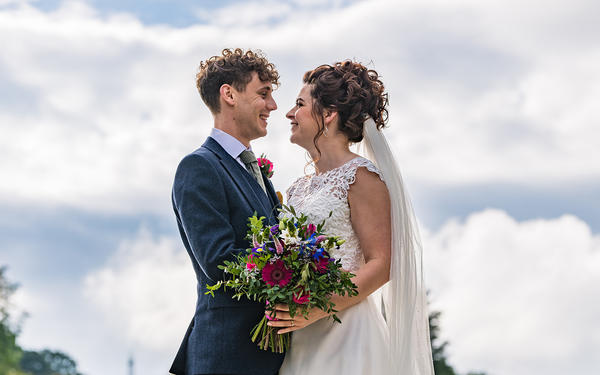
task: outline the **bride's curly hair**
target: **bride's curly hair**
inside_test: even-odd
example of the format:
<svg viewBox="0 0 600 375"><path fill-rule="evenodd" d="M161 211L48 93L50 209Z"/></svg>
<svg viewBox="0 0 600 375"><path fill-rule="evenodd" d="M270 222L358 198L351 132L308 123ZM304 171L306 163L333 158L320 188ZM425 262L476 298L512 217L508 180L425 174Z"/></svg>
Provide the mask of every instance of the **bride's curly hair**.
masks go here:
<svg viewBox="0 0 600 375"><path fill-rule="evenodd" d="M324 110L336 110L339 118L339 131L345 134L350 142L360 142L363 137L363 128L365 120L370 117L374 120L379 130L385 126L388 118L388 94L384 92L384 86L379 74L375 70L369 69L357 62L347 60L342 62L337 62L332 65L325 64L305 73L303 79L303 83L313 85L310 94L314 98L312 114L319 126L319 130L315 136L313 141L318 151L317 140L324 132Z"/></svg>

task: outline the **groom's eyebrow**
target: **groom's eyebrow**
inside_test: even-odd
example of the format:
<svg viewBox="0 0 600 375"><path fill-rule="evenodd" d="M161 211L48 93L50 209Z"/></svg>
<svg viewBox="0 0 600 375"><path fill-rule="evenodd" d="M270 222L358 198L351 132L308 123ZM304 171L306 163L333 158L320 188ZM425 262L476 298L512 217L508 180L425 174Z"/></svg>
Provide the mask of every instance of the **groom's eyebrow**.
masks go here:
<svg viewBox="0 0 600 375"><path fill-rule="evenodd" d="M258 89L257 92L263 91L264 90L271 91L272 89L272 85L270 84L263 86Z"/></svg>

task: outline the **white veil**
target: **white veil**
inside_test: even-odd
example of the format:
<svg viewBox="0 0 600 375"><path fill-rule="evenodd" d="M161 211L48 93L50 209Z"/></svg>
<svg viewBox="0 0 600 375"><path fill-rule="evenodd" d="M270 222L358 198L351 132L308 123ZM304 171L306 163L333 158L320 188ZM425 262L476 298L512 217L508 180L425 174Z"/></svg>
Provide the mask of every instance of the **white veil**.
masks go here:
<svg viewBox="0 0 600 375"><path fill-rule="evenodd" d="M382 289L384 309L390 340L389 350L392 363L393 374L406 375L434 375L430 341L427 303L422 268L422 250L417 225L409 198L404 189L402 178L388 143L382 132L377 129L374 120L368 117L364 124L363 140L359 145L359 153L373 162L380 171L390 194L392 229L392 249L390 279Z"/></svg>

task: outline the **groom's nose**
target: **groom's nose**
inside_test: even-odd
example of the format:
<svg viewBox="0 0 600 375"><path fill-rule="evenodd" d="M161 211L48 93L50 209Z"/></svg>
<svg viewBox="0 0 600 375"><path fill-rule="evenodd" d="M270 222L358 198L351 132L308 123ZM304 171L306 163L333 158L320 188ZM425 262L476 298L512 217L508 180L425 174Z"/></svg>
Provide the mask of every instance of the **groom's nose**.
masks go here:
<svg viewBox="0 0 600 375"><path fill-rule="evenodd" d="M267 110L268 108L271 112L272 111L277 109L277 105L273 97L270 97L268 101L267 102Z"/></svg>

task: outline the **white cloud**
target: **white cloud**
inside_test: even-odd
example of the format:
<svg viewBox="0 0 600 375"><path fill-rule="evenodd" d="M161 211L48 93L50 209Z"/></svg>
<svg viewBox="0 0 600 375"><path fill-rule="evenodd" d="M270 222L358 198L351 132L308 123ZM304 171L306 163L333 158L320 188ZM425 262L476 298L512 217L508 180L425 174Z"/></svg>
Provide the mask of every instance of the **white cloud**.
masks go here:
<svg viewBox="0 0 600 375"><path fill-rule="evenodd" d="M104 17L80 1L67 1L55 11L46 14L24 3L0 11L0 41L4 48L0 60L0 80L6 88L1 93L19 104L0 106L1 139L0 166L7 177L0 185L0 198L109 211L167 211L170 185L179 157L199 146L213 123L194 88L194 74L199 60L219 52L224 46L259 47L279 66L284 84L276 95L281 109L271 116L271 135L255 144L261 150L267 150L280 167L274 180L283 191L304 168L296 162L303 151L286 144L288 126L284 114L298 91L302 72L321 63L350 57L369 63L382 73L391 98L389 135L409 180L438 185L501 182L536 185L566 180L581 181L600 178L599 151L590 140L598 137L598 112L600 48L591 35L598 35L598 26L589 16L598 6L589 2L512 4L504 2L394 2L388 1L356 2L344 7L336 2L329 4L335 12L313 7L253 2L216 10L208 23L183 29L144 25L129 14L114 14ZM222 25L226 17L218 12L248 16L249 21ZM249 17L266 9L270 9L266 18ZM270 25L275 15L280 21Z"/></svg>
<svg viewBox="0 0 600 375"><path fill-rule="evenodd" d="M1 262L9 265L9 279L19 283L19 288L14 296L11 314L15 322L23 311L28 315L22 321L18 344L27 350L41 350L47 348L65 352L78 363L78 368L83 374L95 375L127 373L126 364L130 354L135 358L137 374L166 374L195 310L195 279L189 259L178 238L153 236L143 228L120 243L111 256L102 264L92 261L99 256L90 252L98 251L97 247L81 247L78 252L88 254L88 261L73 266L65 255L55 254L62 262L59 266L50 255L44 255L29 249L4 253ZM40 245L42 251L52 253L53 246ZM53 242L52 238L43 238L42 243ZM56 233L48 232L48 236L53 237ZM69 246L68 240L63 246Z"/></svg>
<svg viewBox="0 0 600 375"><path fill-rule="evenodd" d="M302 150L287 143L289 127L284 115L297 94L303 72L321 63L352 57L380 71L391 97L389 136L411 187L420 182L440 187L445 185L509 183L515 185L571 185L600 178L599 150L592 141L599 139L600 61L598 3L593 1L484 1L465 0L359 1L343 7L343 1L331 0L326 7L313 0L296 0L294 5L254 2L225 8L231 15L252 15L232 23L221 8L204 19L206 23L182 29L144 25L132 15L122 13L103 16L82 1L67 1L54 12L41 12L24 1L0 0L0 66L0 202L58 205L109 212L168 212L170 187L177 160L201 144L212 122L195 89L194 76L199 60L217 53L224 47L261 48L279 68L284 85L275 93L280 109L271 116L269 137L256 141L253 148L275 160L275 186L282 191L304 170ZM442 333L451 343L452 362L461 370L480 368L492 375L546 373L590 373L600 342L594 319L600 311L593 304L599 271L598 240L581 221L568 215L559 219L518 222L498 211L487 211L472 216L465 222L450 222L438 232L426 235L427 273L433 292L434 306L443 310ZM144 232L124 243L111 261L87 278L85 301L76 285L62 285L60 295L46 290L17 295L31 314L20 337L26 345L52 345L73 355L89 374L125 372L117 365L120 352L139 347L136 357L150 367L142 373L164 373L193 311L194 283L189 262L177 239L153 238Z"/></svg>
<svg viewBox="0 0 600 375"><path fill-rule="evenodd" d="M196 291L196 282L188 255L179 245L179 239L163 237L155 239L143 228L135 239L124 241L105 266L89 274L85 280L85 293L89 301L103 312L105 324L113 329L115 334L121 335L136 348L160 352L170 353L176 350L195 311Z"/></svg>
<svg viewBox="0 0 600 375"><path fill-rule="evenodd" d="M432 308L442 311L441 326L442 339L449 341L448 353L452 364L463 373L479 369L491 375L512 375L589 373L600 364L594 355L600 348L600 331L595 323L600 307L595 301L600 283L600 236L592 234L586 223L571 215L545 220L517 221L500 210L490 209L472 214L463 222L450 220L437 232L424 231L425 261L427 283L431 291ZM140 365L147 374L160 373L170 363L194 311L195 293L195 280L187 254L179 248L179 238L154 238L142 229L137 236L124 242L106 264L87 276L84 287L89 309L98 312L94 328L124 348L135 348L137 358L147 358L148 362ZM89 366L88 355L73 348L70 338L61 347L88 361L81 361ZM37 306L33 311L47 311Z"/></svg>
<svg viewBox="0 0 600 375"><path fill-rule="evenodd" d="M103 313L84 299L78 280L68 280L46 279L40 282L32 282L31 278L24 278L14 297L14 304L27 313L27 318L22 321L22 331L18 338L18 344L26 350L38 350L47 349L63 351L76 361L79 369L82 373L98 375L103 374L124 373L128 353L135 353L137 358L148 357L149 351L139 353L135 345L123 335L114 333L107 324ZM166 361L157 364L147 360L150 364L166 366Z"/></svg>
<svg viewBox="0 0 600 375"><path fill-rule="evenodd" d="M432 308L442 311L441 328L442 338L450 342L448 349L451 361L462 372L479 369L493 375L523 375L538 374L593 373L600 365L596 354L600 348L600 331L596 322L600 309L597 299L600 282L600 236L592 234L587 224L574 216L567 215L554 219L517 222L503 211L490 209L470 215L464 222L449 221L436 233L429 233L424 236L426 276L432 295Z"/></svg>
<svg viewBox="0 0 600 375"><path fill-rule="evenodd" d="M280 1L265 0L267 1L259 1L236 3L209 11L202 8L198 9L197 14L198 18L204 22L222 27L247 27L262 26L271 22L279 21L283 17L288 16L292 9L290 5Z"/></svg>

